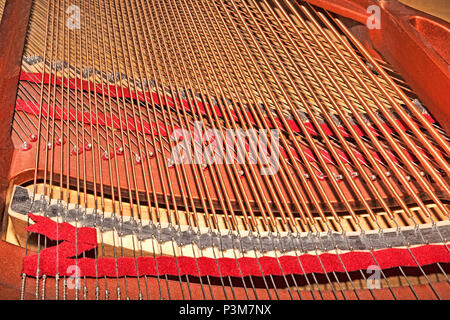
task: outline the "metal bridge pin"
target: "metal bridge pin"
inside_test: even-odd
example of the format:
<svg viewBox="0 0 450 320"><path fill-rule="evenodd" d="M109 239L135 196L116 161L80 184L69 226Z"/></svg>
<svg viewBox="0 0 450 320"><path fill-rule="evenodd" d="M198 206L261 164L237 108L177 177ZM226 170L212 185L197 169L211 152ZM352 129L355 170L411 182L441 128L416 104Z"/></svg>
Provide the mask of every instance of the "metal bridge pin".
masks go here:
<svg viewBox="0 0 450 320"><path fill-rule="evenodd" d="M119 147L118 149L117 147L116 154L119 155L123 155L124 151L125 150L121 147Z"/></svg>
<svg viewBox="0 0 450 320"><path fill-rule="evenodd" d="M60 146L64 144L65 144L66 141L64 137L62 138L58 138L55 142L56 145Z"/></svg>
<svg viewBox="0 0 450 320"><path fill-rule="evenodd" d="M81 149L76 146L72 149L72 155L78 155L82 153L82 149Z"/></svg>
<svg viewBox="0 0 450 320"><path fill-rule="evenodd" d="M154 155L155 154L151 151L149 151L148 154L149 157L153 157Z"/></svg>
<svg viewBox="0 0 450 320"><path fill-rule="evenodd" d="M202 169L205 170L207 169L207 163L206 165L205 163L201 165Z"/></svg>
<svg viewBox="0 0 450 320"><path fill-rule="evenodd" d="M93 144L89 143L85 146L85 150L87 151L91 151L92 149L92 145Z"/></svg>
<svg viewBox="0 0 450 320"><path fill-rule="evenodd" d="M310 177L310 175L306 173L305 172L304 177L307 179L311 178Z"/></svg>
<svg viewBox="0 0 450 320"><path fill-rule="evenodd" d="M135 159L136 164L140 164L142 161L140 156L138 154L137 156L136 154Z"/></svg>
<svg viewBox="0 0 450 320"><path fill-rule="evenodd" d="M391 172L390 171L386 171L385 174L388 178L389 177L391 176Z"/></svg>
<svg viewBox="0 0 450 320"><path fill-rule="evenodd" d="M30 146L27 142L23 142L22 148L21 146L22 151L26 151L30 149L31 148L31 144Z"/></svg>
<svg viewBox="0 0 450 320"><path fill-rule="evenodd" d="M37 141L37 136L35 134L31 134L30 137L30 142L34 142Z"/></svg>
<svg viewBox="0 0 450 320"><path fill-rule="evenodd" d="M243 170L239 170L238 172L239 176L242 176L240 177L244 176L244 171Z"/></svg>
<svg viewBox="0 0 450 320"><path fill-rule="evenodd" d="M50 150L51 150L52 146L52 144L50 143L47 144L47 149Z"/></svg>
<svg viewBox="0 0 450 320"><path fill-rule="evenodd" d="M374 180L376 180L376 176L375 175L371 175L369 178L373 181Z"/></svg>
<svg viewBox="0 0 450 320"><path fill-rule="evenodd" d="M174 163L173 163L172 159L168 158L167 161L168 167L173 167Z"/></svg>
<svg viewBox="0 0 450 320"><path fill-rule="evenodd" d="M109 160L111 158L111 154L106 151L105 151L102 156L102 159L105 160Z"/></svg>
<svg viewBox="0 0 450 320"><path fill-rule="evenodd" d="M84 286L83 289L83 294L84 300L87 300L87 296L88 290L86 286Z"/></svg>
<svg viewBox="0 0 450 320"><path fill-rule="evenodd" d="M411 181L411 176L408 175L405 177L407 181Z"/></svg>

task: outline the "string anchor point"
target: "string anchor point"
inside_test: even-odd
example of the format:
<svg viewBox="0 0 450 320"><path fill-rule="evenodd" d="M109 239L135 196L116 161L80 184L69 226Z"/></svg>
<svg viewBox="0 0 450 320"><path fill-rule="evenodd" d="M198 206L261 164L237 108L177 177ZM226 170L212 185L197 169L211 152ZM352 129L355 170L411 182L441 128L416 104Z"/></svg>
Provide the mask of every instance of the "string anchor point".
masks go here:
<svg viewBox="0 0 450 320"><path fill-rule="evenodd" d="M21 149L23 151L29 151L27 150L31 149L31 145L26 142L23 142Z"/></svg>
<svg viewBox="0 0 450 320"><path fill-rule="evenodd" d="M34 134L32 134L28 137L30 138L30 142L34 142L37 141L37 136Z"/></svg>
<svg viewBox="0 0 450 320"><path fill-rule="evenodd" d="M103 161L104 160L108 160L112 158L113 156L114 155L110 153L109 154L106 150L102 156Z"/></svg>
<svg viewBox="0 0 450 320"><path fill-rule="evenodd" d="M81 154L83 150L79 148L77 147L79 146L75 146L72 150L72 155L76 156L77 155Z"/></svg>
<svg viewBox="0 0 450 320"><path fill-rule="evenodd" d="M63 136L63 138L59 137L61 138L56 139L55 144L59 146L63 145L64 143L65 145L66 140Z"/></svg>

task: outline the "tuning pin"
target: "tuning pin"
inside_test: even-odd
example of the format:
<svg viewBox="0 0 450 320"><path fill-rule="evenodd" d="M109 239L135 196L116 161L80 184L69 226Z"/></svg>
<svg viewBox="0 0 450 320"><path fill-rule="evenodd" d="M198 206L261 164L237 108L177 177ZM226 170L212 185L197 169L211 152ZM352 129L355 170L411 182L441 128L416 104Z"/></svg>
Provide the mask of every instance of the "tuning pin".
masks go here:
<svg viewBox="0 0 450 320"><path fill-rule="evenodd" d="M24 142L23 143L21 149L22 151L26 151L30 149L31 147L30 143L29 145L26 141Z"/></svg>
<svg viewBox="0 0 450 320"><path fill-rule="evenodd" d="M85 150L87 151L91 151L92 149L92 145L93 144L89 143L85 145Z"/></svg>
<svg viewBox="0 0 450 320"><path fill-rule="evenodd" d="M64 138L65 137L56 139L55 144L59 146L63 145L64 143L65 145L66 139Z"/></svg>
<svg viewBox="0 0 450 320"><path fill-rule="evenodd" d="M34 142L37 141L37 136L35 134L31 134L29 138L30 138L30 142Z"/></svg>
<svg viewBox="0 0 450 320"><path fill-rule="evenodd" d="M121 147L118 147L116 150L116 154L119 155L123 155L124 151L125 150Z"/></svg>

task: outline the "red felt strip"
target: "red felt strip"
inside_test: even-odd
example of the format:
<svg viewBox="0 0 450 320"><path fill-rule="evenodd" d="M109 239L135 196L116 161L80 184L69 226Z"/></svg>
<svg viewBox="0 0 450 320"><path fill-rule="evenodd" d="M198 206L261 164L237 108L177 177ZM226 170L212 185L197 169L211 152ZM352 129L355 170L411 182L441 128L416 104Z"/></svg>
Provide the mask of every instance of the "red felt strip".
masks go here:
<svg viewBox="0 0 450 320"><path fill-rule="evenodd" d="M29 217L36 223L27 227L26 230L30 232L44 235L52 240L59 241L63 240L67 241L72 242L79 239L80 243L84 243L90 245L97 245L96 229L87 227L80 227L76 228L68 223L58 223L46 217L40 216L29 213Z"/></svg>
<svg viewBox="0 0 450 320"><path fill-rule="evenodd" d="M136 259L127 257L113 258L82 258L74 259L78 254L96 247L96 230L92 228L76 228L66 223L56 223L48 218L29 214L30 218L37 224L26 229L44 235L54 240L65 240L58 245L41 250L39 254L24 257L23 272L31 276L36 276L36 271L39 265L40 275L45 274L49 276L61 275L72 276L70 266L78 266L80 271L79 276L96 277L102 276L115 277L145 275L153 276L166 274L171 275L185 274L195 276L233 276L237 277L250 275L261 276L260 266L264 275L271 275L321 273L353 271L367 268L375 264L371 254L367 252L349 252L338 255L329 253L317 255L304 254L299 256L281 256L277 262L276 258L264 256L258 259L245 257L238 259L239 267L236 259L228 258L215 259L203 257L196 258L188 257L172 257L162 256L155 259L151 257L140 257ZM418 266L407 249L394 249L372 251L380 267L386 269L401 266ZM426 245L410 249L416 259L420 265L427 265L439 262L444 263L450 263L450 255L448 249L443 245ZM58 236L56 239L56 228L58 228Z"/></svg>
<svg viewBox="0 0 450 320"><path fill-rule="evenodd" d="M68 111L58 106L50 107L46 104L42 104L42 114L45 118L49 114L57 120L74 121L78 121L87 124L104 126L106 125L118 129L122 128L124 130L128 129L134 131L143 131L146 134L150 134L150 126L147 121L143 120L144 129L142 130L140 121L135 121L133 117L121 117L113 116L112 118L102 113L88 112L82 112L71 109ZM34 115L38 115L40 110L38 103L17 99L15 110L18 111L22 111ZM158 124L160 132L162 136L167 136L167 130L163 123L159 122ZM152 121L152 128L155 135L158 134L156 123Z"/></svg>
<svg viewBox="0 0 450 320"><path fill-rule="evenodd" d="M157 104L166 105L164 98L160 101L158 93L142 92L136 92L124 87L117 87L113 85L100 85L85 80L69 78L56 77L52 75L36 73L29 73L21 71L20 80L27 81L34 83L50 83L75 89L100 93L104 93L109 96L114 97L121 97L137 99L141 101L145 101L144 94L148 102L152 101ZM111 119L101 114L90 114L84 111L83 115L79 113L75 116L71 114L69 118L72 120L77 119L81 122L84 116L85 123L90 123L95 124L97 118L100 125L104 125L105 121L109 125L111 125ZM174 99L167 97L167 104L171 107L182 105L188 112L197 112L196 107L191 111L190 104L185 100ZM39 109L34 103L18 100L18 105L15 109L36 114L34 111ZM112 124L115 128L119 128L119 122L125 130L127 125L130 130L135 130L134 121L129 117L120 123L118 118L113 118ZM294 133L302 132L295 120L286 120L287 124ZM318 135L311 122L304 122L305 127L312 136ZM333 136L334 134L330 127L325 123L321 123L320 125L325 134ZM219 117L223 117L221 110L218 106L211 107L207 105L208 109ZM201 102L197 100L197 105L200 112L203 116L207 115L205 105ZM320 151L325 160L329 164L334 164L329 154L324 151ZM365 136L362 130L357 124L352 125L355 132L361 136ZM310 161L318 161L312 154L312 150L307 149L306 154ZM338 151L340 158L346 163L350 162L344 152ZM365 159L361 154L355 153L356 157L363 165L367 164ZM276 126L281 130L286 129L279 119L275 118ZM164 137L167 135L164 124L159 124L161 133ZM350 137L349 133L342 127L338 127L344 137ZM257 124L250 112L245 112L253 125ZM231 116L239 123L239 119L234 110L230 110ZM150 128L148 123L144 123L144 129L146 134L150 134ZM270 119L266 116L265 120L270 128L275 128ZM398 159L391 153L389 153L390 158L398 165ZM410 153L405 150L404 153L410 161L414 160ZM372 156L376 158L378 162L383 163L377 154L372 151ZM400 127L405 130L404 124L400 120L396 120ZM436 122L430 115L425 118L432 123ZM393 132L387 124L383 124L390 134ZM419 147L419 151L427 157L429 156ZM153 122L152 127L156 135L156 126ZM137 123L138 130L142 130ZM67 114L62 117L66 119ZM286 157L285 150L282 151Z"/></svg>
<svg viewBox="0 0 450 320"><path fill-rule="evenodd" d="M120 118L116 116L111 117L104 114L103 113L78 112L73 109L68 110L62 109L58 106L50 107L46 104L42 104L42 114L45 118L49 114L57 120L74 121L78 121L87 124L96 125L97 123L102 126L106 125L118 129L122 128L124 130L128 129L133 131L144 131L145 134L150 134L150 126L148 122L142 119L144 130L142 129L140 122L135 121L132 117ZM39 114L40 110L38 103L17 99L15 110L25 112L34 115ZM309 161L317 161L311 149L304 147L303 150ZM325 160L329 164L334 164L330 154L324 151L320 151ZM167 136L167 129L163 123L159 122L159 129L161 136ZM345 163L349 162L347 157L344 152L338 151L339 155ZM158 133L155 122L152 122L153 133L157 135ZM288 156L283 147L280 147L281 153L287 158ZM364 159L361 155L357 157L364 165L365 163ZM299 158L294 149L292 149L295 158L299 159ZM245 145L247 151L249 151L248 142ZM180 128L175 127L175 130Z"/></svg>
<svg viewBox="0 0 450 320"><path fill-rule="evenodd" d="M42 115L45 117L50 114L57 120L63 120L78 121L87 124L96 125L97 123L102 126L106 125L118 129L122 128L124 130L128 129L132 131L142 131L146 134L150 134L150 126L148 122L142 119L143 129L140 123L136 121L131 117L121 117L113 116L112 118L102 113L79 112L72 109L68 111L57 106L50 107L46 104L42 104ZM38 103L34 102L17 99L15 110L24 112L35 115L39 114L40 109ZM312 150L302 146L302 150L309 161L314 162L318 162ZM320 154L324 159L327 164L335 164L331 155L327 151L319 150ZM166 126L162 123L158 121L158 126L160 134L165 137L168 135ZM337 154L345 164L351 163L344 152L338 150ZM367 165L367 162L362 154L355 152L355 156L363 165ZM398 164L398 160L393 153L388 150L386 151L394 163ZM383 162L377 153L371 151L371 155L380 163L383 164ZM410 162L415 160L408 151L404 150L404 153ZM157 135L158 133L156 122L152 121L153 134ZM294 158L299 159L299 156L294 148L290 148ZM281 154L288 159L288 154L284 148L280 147ZM418 148L427 158L429 156L420 148ZM248 143L246 145L247 152L249 150ZM279 123L280 128L283 125Z"/></svg>
<svg viewBox="0 0 450 320"><path fill-rule="evenodd" d="M40 73L29 73L22 71L20 75L20 80L35 83L55 84L57 85L85 91L90 91L100 93L104 93L109 96L114 97L119 97L132 98L144 101L144 93L148 100L152 98L155 103L159 104L159 98L157 93L138 92L136 97L136 92L124 87L117 87L114 85L102 85L96 84L90 81L78 79L57 77L46 74L44 76ZM294 120L286 120L290 128L295 132L300 132L300 129ZM168 104L171 108L175 105L180 105L179 99L173 99L168 97ZM305 122L309 133L313 135L318 135L310 122ZM321 124L322 128L327 135L333 135L331 128L326 124ZM202 115L206 115L205 107L202 102L196 102ZM363 132L359 126L355 124L352 126L359 135L364 136ZM218 106L214 106L212 109L219 117L223 116ZM191 111L188 102L182 99L181 105L185 107L187 111ZM425 119L431 123L437 122L428 114L424 114ZM397 123L402 130L406 130L404 123L400 120L396 120ZM339 127L344 137L348 137L349 133L342 127ZM250 112L246 112L252 124L256 124ZM232 109L230 112L234 119L238 122L238 118ZM391 132L392 132L391 128L386 124L386 129ZM279 119L276 119L279 125L283 127ZM164 106L165 101L161 101Z"/></svg>

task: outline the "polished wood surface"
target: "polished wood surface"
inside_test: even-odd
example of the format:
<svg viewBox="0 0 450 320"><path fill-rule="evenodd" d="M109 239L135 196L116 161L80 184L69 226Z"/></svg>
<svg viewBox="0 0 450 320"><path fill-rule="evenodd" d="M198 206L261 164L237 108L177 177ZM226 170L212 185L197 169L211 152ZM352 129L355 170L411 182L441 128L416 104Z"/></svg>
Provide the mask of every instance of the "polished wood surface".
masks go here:
<svg viewBox="0 0 450 320"><path fill-rule="evenodd" d="M31 0L22 0L20 6L14 5L16 1L7 1L5 5L0 26L0 118L5 125L0 126L0 225L2 221L7 190L9 186L9 181L8 174L12 156L13 146L11 140L11 128L8 124L12 123L19 77L26 33L32 2Z"/></svg>
<svg viewBox="0 0 450 320"><path fill-rule="evenodd" d="M400 0L400 2L412 7L430 14L450 22L450 1L446 0Z"/></svg>

